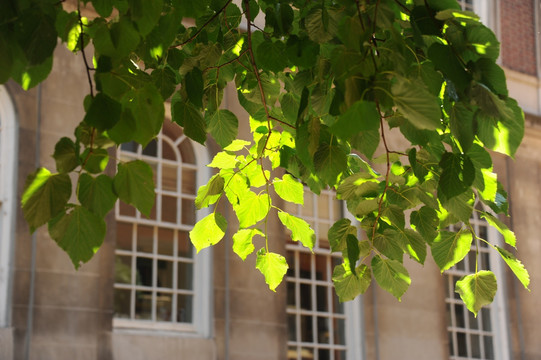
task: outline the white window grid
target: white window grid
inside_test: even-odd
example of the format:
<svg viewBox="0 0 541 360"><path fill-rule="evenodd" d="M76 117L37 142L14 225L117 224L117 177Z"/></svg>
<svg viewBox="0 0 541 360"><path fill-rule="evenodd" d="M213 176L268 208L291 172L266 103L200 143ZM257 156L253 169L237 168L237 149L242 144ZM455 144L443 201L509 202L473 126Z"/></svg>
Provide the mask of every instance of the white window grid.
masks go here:
<svg viewBox="0 0 541 360"><path fill-rule="evenodd" d="M472 11L474 10L474 0L458 0L459 3L462 8L462 9Z"/></svg>
<svg viewBox="0 0 541 360"><path fill-rule="evenodd" d="M325 360L345 360L348 349L346 335L346 307L339 302L334 290L332 282L332 273L335 265L340 264L340 256L331 254L327 237L327 232L334 222L342 216L342 203L336 200L332 191L323 191L319 197L305 188L305 206L288 204L286 211L301 217L309 223L316 233L316 242L312 253L300 244L289 242L286 246L290 268L286 277L288 294L287 314L289 335L288 342L288 359L302 360L306 359ZM303 328L309 330L304 333Z"/></svg>
<svg viewBox="0 0 541 360"><path fill-rule="evenodd" d="M115 209L118 235L123 228L130 235L128 240L117 237L116 268L123 265L128 269L129 279L115 280L115 302L118 296L129 296L129 309L115 314L115 326L122 327L191 331L195 330L197 318L194 314L194 308L198 306L195 300L196 292L194 274L194 250L189 240L188 233L196 222L194 202L196 191L196 173L197 167L193 154L185 154L180 149L193 153L191 142L183 135L174 139L161 132L156 139L143 150L141 146L134 143L125 144L119 148L117 153L120 161L143 160L153 167L156 197L156 203L148 219L138 211L118 202ZM151 279L142 279L138 271L138 266L150 266ZM165 264L166 286L159 283L160 273ZM143 306L148 309L142 311ZM139 310L137 304L139 298Z"/></svg>
<svg viewBox="0 0 541 360"><path fill-rule="evenodd" d="M0 86L0 327L7 327L11 325L12 274L13 270L16 203L16 178L17 173L16 169L17 163L18 129L15 112L15 109L8 93L4 86Z"/></svg>
<svg viewBox="0 0 541 360"><path fill-rule="evenodd" d="M447 328L449 345L449 360L504 360L508 358L506 319L504 300L505 287L503 285L504 274L501 265L501 260L487 244L479 240L477 248L475 238L470 253L459 263L445 272ZM468 310L462 301L459 294L455 292L455 283L463 276L475 273L476 255L478 270L492 270L498 278L498 291L493 303L482 308L478 313L477 318ZM496 230L490 227L487 222L479 217L478 211L474 211L470 222L477 236L497 245L500 245L500 237ZM477 210L483 207L478 203Z"/></svg>

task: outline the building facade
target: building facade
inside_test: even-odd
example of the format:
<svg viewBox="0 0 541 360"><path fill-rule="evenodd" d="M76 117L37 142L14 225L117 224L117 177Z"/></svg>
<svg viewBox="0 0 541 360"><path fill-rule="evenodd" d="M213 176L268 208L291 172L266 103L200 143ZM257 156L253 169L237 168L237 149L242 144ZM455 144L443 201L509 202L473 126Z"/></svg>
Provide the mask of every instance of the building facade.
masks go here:
<svg viewBox="0 0 541 360"><path fill-rule="evenodd" d="M154 168L157 200L149 219L119 202L107 219L108 233L101 249L91 261L76 272L67 255L49 237L44 228L31 235L19 207L26 176L38 166L54 166L51 154L59 137L68 136L83 116L82 101L87 92L84 64L59 46L49 78L41 85L25 93L14 82L0 87L0 360L129 359L274 360L335 360L448 359L541 360L541 297L541 264L537 259L541 251L537 227L541 217L541 113L541 0L461 0L463 8L475 10L501 39L501 65L506 71L510 96L516 98L526 114L526 134L514 160L494 155L497 174L509 193L512 219L507 222L519 238L518 255L531 274L531 293L527 292L507 269L485 248L480 249L481 266L498 273L498 299L474 319L454 293L454 282L474 266L470 257L442 275L431 259L423 266L405 260L413 282L401 302L374 285L362 297L341 305L333 291L331 277L335 259L328 249L327 231L334 221L346 213L330 192L317 197L305 191L305 206L287 209L308 221L318 236L313 254L291 242L276 218L268 225L275 250L287 255L290 270L275 294L269 291L255 264L254 254L242 261L231 249L233 233L228 233L219 245L196 254L189 241L188 233L204 212L197 212L193 204L198 186L205 183L211 174L207 166L217 146L202 147L186 138L179 127L167 121L161 134L144 149L134 144L124 144L114 154L117 159L144 159ZM471 219L477 232L496 242L499 236L480 219ZM232 88L224 97L225 106L240 116L244 113ZM229 223L236 223L235 215L223 209ZM115 171L113 160L108 171Z"/></svg>

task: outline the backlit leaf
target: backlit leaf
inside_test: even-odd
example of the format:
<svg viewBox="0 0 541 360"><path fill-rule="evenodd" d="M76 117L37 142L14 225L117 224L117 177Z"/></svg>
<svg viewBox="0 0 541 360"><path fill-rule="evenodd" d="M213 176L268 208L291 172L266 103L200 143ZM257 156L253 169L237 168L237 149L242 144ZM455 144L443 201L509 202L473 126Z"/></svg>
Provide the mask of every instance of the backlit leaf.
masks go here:
<svg viewBox="0 0 541 360"><path fill-rule="evenodd" d="M336 265L334 269L332 277L333 283L340 302L344 302L352 300L357 296L366 292L371 283L372 277L370 268L363 263L356 268L355 273L351 272L346 264Z"/></svg>
<svg viewBox="0 0 541 360"><path fill-rule="evenodd" d="M304 189L303 185L289 174L285 174L281 179L275 179L273 183L276 192L283 200L297 204L304 205Z"/></svg>
<svg viewBox="0 0 541 360"><path fill-rule="evenodd" d="M193 229L189 232L190 240L198 252L205 248L216 244L224 237L227 226L227 222L221 213L213 212L196 223Z"/></svg>
<svg viewBox="0 0 541 360"><path fill-rule="evenodd" d="M407 290L411 282L409 274L405 267L399 262L395 260L385 259L379 256L375 256L372 260L371 264L373 273L376 280L380 287L394 296L400 301L402 296Z"/></svg>
<svg viewBox="0 0 541 360"><path fill-rule="evenodd" d="M436 263L442 272L450 268L463 259L467 255L470 250L473 239L472 233L467 230L461 230L457 232L441 231L431 245L432 255Z"/></svg>
<svg viewBox="0 0 541 360"><path fill-rule="evenodd" d="M528 287L530 283L530 277L528 272L524 266L513 254L506 250L500 247L496 246L496 248L503 259L507 264L525 288L529 290Z"/></svg>
<svg viewBox="0 0 541 360"><path fill-rule="evenodd" d="M476 316L479 310L484 306L492 303L497 289L497 282L494 273L490 271L483 270L478 272L478 273L465 276L456 283L456 292L459 293L461 298L469 310Z"/></svg>
<svg viewBox="0 0 541 360"><path fill-rule="evenodd" d="M284 276L287 273L288 265L285 258L281 255L274 253L268 252L263 248L257 252L256 268L264 275L266 283L268 284L270 290L275 291L276 287L281 283Z"/></svg>
<svg viewBox="0 0 541 360"><path fill-rule="evenodd" d="M233 235L233 251L244 261L248 255L250 255L254 250L253 237L257 235L264 237L265 235L258 229L240 229L237 233Z"/></svg>
<svg viewBox="0 0 541 360"><path fill-rule="evenodd" d="M299 241L306 247L312 250L315 243L315 235L314 231L306 221L300 218L294 216L282 211L278 212L279 218L283 225L287 227L291 232L291 236L293 241Z"/></svg>
<svg viewBox="0 0 541 360"><path fill-rule="evenodd" d="M145 215L149 216L155 201L153 174L151 167L146 163L140 160L135 160L130 162L118 164L118 170L113 182L115 192L122 201L135 207Z"/></svg>

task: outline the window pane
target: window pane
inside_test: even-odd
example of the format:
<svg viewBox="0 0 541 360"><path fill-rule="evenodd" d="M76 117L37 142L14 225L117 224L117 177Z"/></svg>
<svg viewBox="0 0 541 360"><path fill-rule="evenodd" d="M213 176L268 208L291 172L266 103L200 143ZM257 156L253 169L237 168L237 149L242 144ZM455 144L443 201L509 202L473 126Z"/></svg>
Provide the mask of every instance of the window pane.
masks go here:
<svg viewBox="0 0 541 360"><path fill-rule="evenodd" d="M152 292L148 291L136 291L136 306L135 310L136 314L135 315L136 319L141 319L150 320L152 312Z"/></svg>
<svg viewBox="0 0 541 360"><path fill-rule="evenodd" d="M116 245L117 249L132 251L132 231L133 225L130 223L124 223L118 222L116 229Z"/></svg>
<svg viewBox="0 0 541 360"><path fill-rule="evenodd" d="M178 265L178 289L191 290L193 289L193 277L192 264L190 263L179 262Z"/></svg>
<svg viewBox="0 0 541 360"><path fill-rule="evenodd" d="M131 284L132 279L131 278L132 271L131 270L131 266L132 256L123 256L117 255L115 261L115 282L125 284Z"/></svg>
<svg viewBox="0 0 541 360"><path fill-rule="evenodd" d="M162 198L162 221L167 222L176 223L177 221L177 198L175 197L163 195Z"/></svg>
<svg viewBox="0 0 541 360"><path fill-rule="evenodd" d="M153 253L153 228L148 226L139 225L137 228L137 251L147 253Z"/></svg>
<svg viewBox="0 0 541 360"><path fill-rule="evenodd" d="M174 252L174 231L170 229L158 229L158 254L162 255L173 256Z"/></svg>
<svg viewBox="0 0 541 360"><path fill-rule="evenodd" d="M130 304L131 298L130 300L131 291L122 289L115 289L114 294L114 317L119 318L129 318L130 316L129 309L130 311Z"/></svg>
<svg viewBox="0 0 541 360"><path fill-rule="evenodd" d="M153 282L152 259L148 258L140 258L140 257L136 259L137 277L137 284L144 286L152 286Z"/></svg>
<svg viewBox="0 0 541 360"><path fill-rule="evenodd" d="M172 321L172 299L173 295L170 293L158 293L157 295L156 304L157 308L156 315L158 321Z"/></svg>
<svg viewBox="0 0 541 360"><path fill-rule="evenodd" d="M164 288L173 288L173 261L158 260L158 277L157 282L158 280L157 286Z"/></svg>
<svg viewBox="0 0 541 360"><path fill-rule="evenodd" d="M190 295L183 295L179 294L178 296L177 294L178 299L177 312L177 321L180 322L186 323L187 322L192 322L192 296Z"/></svg>

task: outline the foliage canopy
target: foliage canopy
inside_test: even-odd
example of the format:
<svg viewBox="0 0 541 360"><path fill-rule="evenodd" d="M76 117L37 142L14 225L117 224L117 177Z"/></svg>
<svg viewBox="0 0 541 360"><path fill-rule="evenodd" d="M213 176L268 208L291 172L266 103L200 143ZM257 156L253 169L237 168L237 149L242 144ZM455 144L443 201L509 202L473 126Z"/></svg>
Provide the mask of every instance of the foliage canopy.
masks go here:
<svg viewBox="0 0 541 360"><path fill-rule="evenodd" d="M286 258L272 251L273 239L267 238L266 226L269 216L277 216L293 239L312 249L315 235L308 223L278 207L274 193L284 201L302 205L305 185L317 194L326 187L334 189L356 221L339 219L328 232L332 251L343 253L343 263L334 269L333 280L340 300L349 300L366 290L373 280L400 300L412 281L402 261L405 254L422 265L429 251L442 272L463 259L473 246L485 242L469 223L473 210L501 232L508 246L515 247L514 234L495 216L507 213L506 194L494 173L489 149L513 157L524 134L524 116L516 101L509 98L503 70L496 64L500 45L495 36L472 12L462 11L456 0L197 0L76 0L76 6L54 0L3 1L0 5L0 83L12 78L26 90L48 78L58 38L70 50L81 55L88 76L89 93L84 102L86 114L71 138L61 138L55 148L56 173L42 168L29 176L22 200L24 216L33 230L47 223L52 238L67 252L76 268L91 258L105 237L104 217L118 199L134 206L145 215L150 213L154 200L152 170L142 161L121 162L114 177L102 173L110 160L107 149L132 140L145 146L160 132L164 119L164 106L170 106L172 118L192 140L204 144L209 134L222 148L209 165L217 172L197 193L198 209L229 201L239 220L239 229L233 237L233 250L243 259L254 251L254 236L265 238L265 246L258 251L256 265L273 291L280 283L287 270ZM493 273L481 270L458 281L457 290L472 313L491 302L497 287ZM223 238L228 224L215 205L214 211L194 226L190 238L197 250L216 244ZM236 87L239 102L250 115L251 141L238 139L239 122L235 113L221 107L224 89L230 83ZM508 251L490 243L527 289L530 278L521 263ZM406 146L388 142L391 128L402 133ZM374 170L374 163L382 163L382 174ZM76 203L68 202L74 188ZM93 48L92 62L86 57Z"/></svg>

